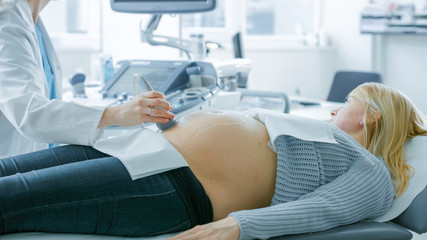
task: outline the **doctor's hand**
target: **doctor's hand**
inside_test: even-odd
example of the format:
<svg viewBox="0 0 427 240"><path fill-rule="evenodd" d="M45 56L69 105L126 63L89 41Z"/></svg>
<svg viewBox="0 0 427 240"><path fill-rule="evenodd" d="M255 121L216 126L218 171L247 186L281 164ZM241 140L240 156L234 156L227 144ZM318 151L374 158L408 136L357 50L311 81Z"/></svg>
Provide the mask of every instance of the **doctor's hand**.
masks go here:
<svg viewBox="0 0 427 240"><path fill-rule="evenodd" d="M162 93L154 91L140 93L130 101L122 105L107 107L104 112L97 128L101 128L109 126L117 126L128 127L137 125L146 122L168 123L169 119L173 119L175 115L169 111L173 109L170 104L165 99L165 97Z"/></svg>
<svg viewBox="0 0 427 240"><path fill-rule="evenodd" d="M181 233L167 240L201 240L199 239L208 240L236 240L239 238L240 230L239 226L237 222L234 217L228 217L221 220L206 224L197 226L191 229Z"/></svg>

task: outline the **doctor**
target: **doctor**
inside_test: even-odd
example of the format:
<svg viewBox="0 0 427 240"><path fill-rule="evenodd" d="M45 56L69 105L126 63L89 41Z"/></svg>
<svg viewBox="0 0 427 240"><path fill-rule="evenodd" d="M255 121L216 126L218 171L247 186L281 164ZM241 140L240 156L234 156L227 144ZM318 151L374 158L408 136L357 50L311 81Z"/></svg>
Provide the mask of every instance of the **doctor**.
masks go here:
<svg viewBox="0 0 427 240"><path fill-rule="evenodd" d="M139 95L125 105L103 108L93 108L56 100L61 98L61 68L49 38L41 21L38 17L39 12L48 4L49 0L0 0L0 141L0 158L34 151L47 148L49 143L65 143L87 145L92 145L102 133L103 128L114 125L125 126L131 126L146 122L155 122L166 123L175 116L168 111L172 109L162 93L156 92L147 92ZM154 106L162 107L167 110L154 109Z"/></svg>

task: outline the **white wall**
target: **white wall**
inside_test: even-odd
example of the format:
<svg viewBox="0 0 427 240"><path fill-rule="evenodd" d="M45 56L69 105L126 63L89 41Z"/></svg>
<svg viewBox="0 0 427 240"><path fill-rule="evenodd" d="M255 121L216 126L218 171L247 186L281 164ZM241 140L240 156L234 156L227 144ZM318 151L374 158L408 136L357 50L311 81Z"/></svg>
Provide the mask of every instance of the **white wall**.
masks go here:
<svg viewBox="0 0 427 240"><path fill-rule="evenodd" d="M380 70L383 74L385 81L385 83L402 91L408 95L416 106L425 114L427 114L427 99L426 95L427 87L427 35L390 35L388 36L380 36L380 44L377 46L381 55L380 66Z"/></svg>
<svg viewBox="0 0 427 240"><path fill-rule="evenodd" d="M323 21L326 33L329 36L330 42L337 52L336 67L337 70L351 70L370 71L372 66L371 59L372 43L372 39L371 35L363 35L359 33L360 12L361 10L367 2L367 0L353 0L349 1L337 0L324 0L324 6Z"/></svg>
<svg viewBox="0 0 427 240"><path fill-rule="evenodd" d="M252 60L252 70L249 77L248 87L254 89L280 91L287 93L289 95L299 95L321 99L326 98L331 82L332 77L335 69L335 60L336 58L334 49L330 48L310 47L287 48L285 47L276 49L247 49L246 56Z"/></svg>
<svg viewBox="0 0 427 240"><path fill-rule="evenodd" d="M63 67L64 86L67 87L68 83L67 79L77 73L85 73L91 81L92 76L95 71L92 59L93 55L98 54L100 50L100 36L99 32L100 24L100 1L94 1L86 2L83 0L71 0L69 1L52 1L40 14L48 31L60 61Z"/></svg>

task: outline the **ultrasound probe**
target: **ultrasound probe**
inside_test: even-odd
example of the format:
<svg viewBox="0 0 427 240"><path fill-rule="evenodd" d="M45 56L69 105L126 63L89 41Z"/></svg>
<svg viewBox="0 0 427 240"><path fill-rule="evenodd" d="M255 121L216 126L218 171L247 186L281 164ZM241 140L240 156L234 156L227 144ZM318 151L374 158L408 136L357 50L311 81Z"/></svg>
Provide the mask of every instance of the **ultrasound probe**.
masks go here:
<svg viewBox="0 0 427 240"><path fill-rule="evenodd" d="M136 88L136 82L138 79L143 83L146 90L149 91L154 91L154 90L149 83L142 75L138 74L134 74L133 77L133 83L134 93L135 97L137 95ZM176 125L176 120L174 119L170 119L168 123L156 123L157 128L162 131L166 131ZM156 106L153 107L164 110L166 109ZM143 123L142 126L143 127L144 127Z"/></svg>

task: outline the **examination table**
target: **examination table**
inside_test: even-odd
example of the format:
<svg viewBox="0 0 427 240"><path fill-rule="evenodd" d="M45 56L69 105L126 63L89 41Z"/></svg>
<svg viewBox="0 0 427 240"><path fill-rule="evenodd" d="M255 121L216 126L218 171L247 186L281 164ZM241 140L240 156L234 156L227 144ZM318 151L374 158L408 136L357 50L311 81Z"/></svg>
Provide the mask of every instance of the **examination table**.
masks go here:
<svg viewBox="0 0 427 240"><path fill-rule="evenodd" d="M362 222L338 227L321 232L287 236L272 238L276 240L362 240L408 240L412 238L412 234L404 228L406 228L419 234L427 233L427 188L425 188L414 200L410 206L398 217L390 222L383 223L375 222ZM64 240L162 240L168 237L174 236L174 234L170 234L146 238L135 238L119 237L96 235L74 234L35 233L18 233L1 236L0 240L55 240L59 239Z"/></svg>

